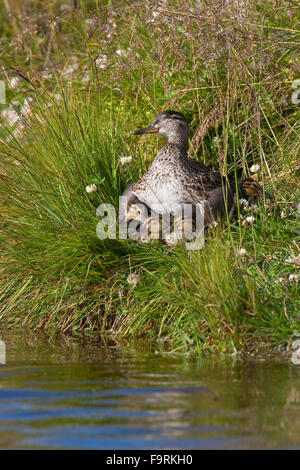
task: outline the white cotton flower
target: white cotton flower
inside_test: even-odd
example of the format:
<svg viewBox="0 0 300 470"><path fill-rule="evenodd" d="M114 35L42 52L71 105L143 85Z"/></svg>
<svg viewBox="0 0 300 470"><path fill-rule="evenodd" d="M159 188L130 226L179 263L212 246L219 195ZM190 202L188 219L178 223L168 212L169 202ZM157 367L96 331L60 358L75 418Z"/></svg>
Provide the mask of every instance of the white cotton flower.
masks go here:
<svg viewBox="0 0 300 470"><path fill-rule="evenodd" d="M248 216L247 218L246 216L246 221L249 223L253 223L255 221L255 217L253 216Z"/></svg>
<svg viewBox="0 0 300 470"><path fill-rule="evenodd" d="M140 279L139 275L136 274L136 273L133 273L129 274L126 280L126 281L134 287L136 286Z"/></svg>
<svg viewBox="0 0 300 470"><path fill-rule="evenodd" d="M128 163L131 163L132 159L132 156L125 156L120 158L120 162L121 166L123 166Z"/></svg>
<svg viewBox="0 0 300 470"><path fill-rule="evenodd" d="M97 191L97 186L95 184L91 184L91 185L86 186L86 191L87 193L91 193Z"/></svg>
<svg viewBox="0 0 300 470"><path fill-rule="evenodd" d="M218 222L214 220L215 221L213 221L207 226L210 228L214 228L218 226Z"/></svg>
<svg viewBox="0 0 300 470"><path fill-rule="evenodd" d="M289 278L289 282L296 283L297 283L300 277L300 275L298 274L290 274L288 280Z"/></svg>
<svg viewBox="0 0 300 470"><path fill-rule="evenodd" d="M260 165L256 164L252 165L250 168L250 172L253 173L257 173L260 169Z"/></svg>
<svg viewBox="0 0 300 470"><path fill-rule="evenodd" d="M246 249L242 248L240 248L238 252L239 257L240 256L242 256L246 255L247 251L246 253Z"/></svg>
<svg viewBox="0 0 300 470"><path fill-rule="evenodd" d="M239 199L239 202L240 206L247 208L249 205L249 204L248 200L247 200L243 198Z"/></svg>

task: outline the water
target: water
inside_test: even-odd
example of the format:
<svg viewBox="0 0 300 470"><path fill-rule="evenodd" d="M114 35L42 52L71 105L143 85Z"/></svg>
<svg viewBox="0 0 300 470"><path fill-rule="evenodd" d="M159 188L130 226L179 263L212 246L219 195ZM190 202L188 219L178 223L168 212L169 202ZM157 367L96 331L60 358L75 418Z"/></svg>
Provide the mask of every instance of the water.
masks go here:
<svg viewBox="0 0 300 470"><path fill-rule="evenodd" d="M0 365L0 448L13 449L211 449L300 448L300 366L295 366L285 359L273 360L252 360L224 359L216 357L199 360L167 354L156 354L145 351L130 350L97 342L75 340L68 338L55 340L40 334L14 331L0 334L6 346L6 365Z"/></svg>

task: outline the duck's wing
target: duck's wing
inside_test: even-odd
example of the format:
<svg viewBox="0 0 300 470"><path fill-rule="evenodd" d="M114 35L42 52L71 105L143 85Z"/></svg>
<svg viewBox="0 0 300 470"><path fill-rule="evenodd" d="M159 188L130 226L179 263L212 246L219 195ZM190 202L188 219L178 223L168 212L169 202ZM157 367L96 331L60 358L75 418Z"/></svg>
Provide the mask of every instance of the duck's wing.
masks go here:
<svg viewBox="0 0 300 470"><path fill-rule="evenodd" d="M218 218L219 217L224 217L228 213L229 213L233 205L234 196L229 184L224 177L221 176L220 173L209 168L202 163L190 158L188 164L191 176L190 180L186 183L188 195L194 202L204 204L204 211L205 225Z"/></svg>
<svg viewBox="0 0 300 470"><path fill-rule="evenodd" d="M207 203L205 209L205 224L217 219L218 217L222 218L228 216L230 216L230 212L233 207L234 203L234 194L228 185L219 187L207 193Z"/></svg>
<svg viewBox="0 0 300 470"><path fill-rule="evenodd" d="M204 164L194 159L188 159L188 170L191 175L191 180L190 182L195 190L197 190L200 192L206 191L210 191L219 187L225 184L224 178L222 178L219 172L215 171L208 167Z"/></svg>

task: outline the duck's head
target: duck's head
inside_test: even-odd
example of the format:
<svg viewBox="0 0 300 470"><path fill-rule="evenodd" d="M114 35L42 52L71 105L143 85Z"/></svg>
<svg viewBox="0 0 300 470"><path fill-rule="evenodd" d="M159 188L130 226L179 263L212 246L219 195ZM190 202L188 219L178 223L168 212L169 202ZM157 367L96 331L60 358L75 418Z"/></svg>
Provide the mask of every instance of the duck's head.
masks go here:
<svg viewBox="0 0 300 470"><path fill-rule="evenodd" d="M240 186L241 186L242 195L247 197L252 205L258 198L264 198L264 197L271 200L274 200L273 196L269 193L265 191L264 191L263 187L258 184L254 179L250 178L247 178L242 181Z"/></svg>
<svg viewBox="0 0 300 470"><path fill-rule="evenodd" d="M178 112L170 110L162 112L156 116L153 122L147 127L131 132L135 135L144 134L158 134L167 137L169 142L176 141L180 140L184 142L187 142L188 135L189 131L189 127L185 118L184 115Z"/></svg>

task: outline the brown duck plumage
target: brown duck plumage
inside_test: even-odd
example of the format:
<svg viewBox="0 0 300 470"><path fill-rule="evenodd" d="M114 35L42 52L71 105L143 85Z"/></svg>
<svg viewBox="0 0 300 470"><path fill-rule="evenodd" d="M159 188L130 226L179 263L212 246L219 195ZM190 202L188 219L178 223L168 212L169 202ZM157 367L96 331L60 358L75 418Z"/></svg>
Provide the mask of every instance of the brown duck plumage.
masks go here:
<svg viewBox="0 0 300 470"><path fill-rule="evenodd" d="M153 211L160 214L169 213L178 214L184 204L202 204L204 211L204 226L208 224L219 217L223 217L230 212L234 204L235 185L230 184L220 173L209 168L197 160L187 157L189 127L183 115L175 111L164 111L156 116L151 126L133 132L133 134L157 134L165 136L167 140L166 144L160 151L148 170L139 181L130 185L123 194L127 199L127 205L122 207L120 213L121 219L128 218L128 208L141 202ZM253 180L248 179L245 190L252 191L257 183L249 184ZM261 189L258 184L258 195Z"/></svg>

